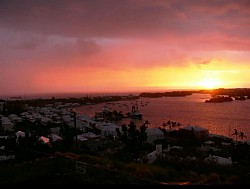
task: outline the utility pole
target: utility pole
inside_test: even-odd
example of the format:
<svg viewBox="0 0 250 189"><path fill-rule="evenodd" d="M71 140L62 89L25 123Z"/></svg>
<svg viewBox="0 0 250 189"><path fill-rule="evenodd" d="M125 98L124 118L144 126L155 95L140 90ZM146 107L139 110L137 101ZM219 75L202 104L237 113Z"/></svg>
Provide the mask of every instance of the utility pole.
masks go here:
<svg viewBox="0 0 250 189"><path fill-rule="evenodd" d="M71 112L73 113L74 124L75 134L75 140L76 150L78 150L78 145L77 136L76 123L76 112L74 112L71 108Z"/></svg>

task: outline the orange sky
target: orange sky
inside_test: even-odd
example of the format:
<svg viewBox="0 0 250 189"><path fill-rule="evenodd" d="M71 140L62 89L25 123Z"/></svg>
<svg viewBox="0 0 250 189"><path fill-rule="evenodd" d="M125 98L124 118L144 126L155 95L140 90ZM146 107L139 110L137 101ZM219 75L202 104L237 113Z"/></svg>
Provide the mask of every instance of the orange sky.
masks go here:
<svg viewBox="0 0 250 189"><path fill-rule="evenodd" d="M28 0L18 1L0 1L0 95L64 92L117 92L154 90L183 89L250 87L250 23L250 1L242 0L203 1L197 0L183 1L171 0L167 1L163 0L123 0L119 1L113 0L74 0L70 1L64 0L34 1Z"/></svg>

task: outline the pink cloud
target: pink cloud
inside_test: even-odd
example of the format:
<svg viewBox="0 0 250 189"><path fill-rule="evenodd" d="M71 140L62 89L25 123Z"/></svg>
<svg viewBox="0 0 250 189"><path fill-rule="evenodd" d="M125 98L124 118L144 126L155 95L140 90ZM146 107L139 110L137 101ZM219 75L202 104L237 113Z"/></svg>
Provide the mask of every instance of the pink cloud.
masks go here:
<svg viewBox="0 0 250 189"><path fill-rule="evenodd" d="M218 52L225 51L249 52L250 44L250 4L248 0L224 0L218 1L192 0L188 1L184 0L118 0L45 0L21 0L4 1L0 2L0 72L1 80L6 82L0 84L6 91L10 90L11 86L30 90L34 88L37 76L45 72L54 73L59 79L63 72L66 79L68 73L61 71L64 69L73 71L77 69L87 72L94 72L101 69L114 71L129 70L144 70L171 66L180 67L195 59L198 65L214 58L224 58ZM13 80L8 82L10 75ZM244 57L245 62L250 58ZM58 88L63 87L58 83Z"/></svg>

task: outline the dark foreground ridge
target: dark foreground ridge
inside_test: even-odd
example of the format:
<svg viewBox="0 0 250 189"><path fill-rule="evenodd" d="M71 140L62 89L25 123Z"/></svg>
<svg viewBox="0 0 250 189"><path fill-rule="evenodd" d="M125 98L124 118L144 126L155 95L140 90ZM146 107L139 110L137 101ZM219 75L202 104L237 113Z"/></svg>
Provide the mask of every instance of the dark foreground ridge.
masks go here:
<svg viewBox="0 0 250 189"><path fill-rule="evenodd" d="M1 165L0 184L62 184L121 184L144 185L154 185L159 184L158 182L153 180L137 177L125 172L121 170L112 170L100 165L95 164L90 163L92 162L85 163L81 162L80 156L73 154L62 153L53 157L40 158L33 161L29 161L16 164L11 164Z"/></svg>

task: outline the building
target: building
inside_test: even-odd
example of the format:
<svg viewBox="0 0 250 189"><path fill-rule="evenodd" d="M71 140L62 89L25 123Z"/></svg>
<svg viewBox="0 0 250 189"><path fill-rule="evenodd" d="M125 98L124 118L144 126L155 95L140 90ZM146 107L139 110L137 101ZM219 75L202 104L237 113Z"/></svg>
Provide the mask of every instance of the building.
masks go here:
<svg viewBox="0 0 250 189"><path fill-rule="evenodd" d="M203 138L208 138L209 136L209 130L198 126L193 126L189 125L189 126L184 127L179 130L189 133L193 133L195 136L196 137L200 139Z"/></svg>
<svg viewBox="0 0 250 189"><path fill-rule="evenodd" d="M158 128L148 128L146 129L147 137L147 142L152 143L156 140L163 139L164 137L164 132Z"/></svg>
<svg viewBox="0 0 250 189"><path fill-rule="evenodd" d="M214 156L210 155L206 158L205 157L205 162L209 163L213 163L221 165L227 165L231 166L233 162L232 161L231 157L228 157L228 158L212 155Z"/></svg>

